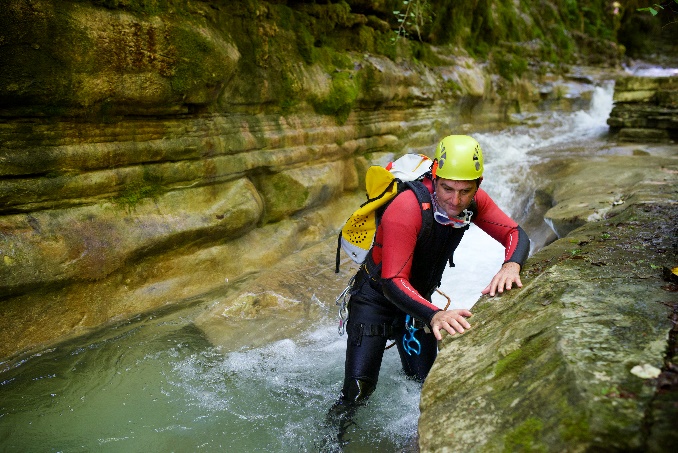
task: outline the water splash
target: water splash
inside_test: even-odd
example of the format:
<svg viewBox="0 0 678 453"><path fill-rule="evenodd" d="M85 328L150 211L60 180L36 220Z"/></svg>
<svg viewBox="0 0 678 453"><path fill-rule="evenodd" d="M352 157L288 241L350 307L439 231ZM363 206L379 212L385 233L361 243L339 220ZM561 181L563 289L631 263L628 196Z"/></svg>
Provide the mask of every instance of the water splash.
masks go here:
<svg viewBox="0 0 678 453"><path fill-rule="evenodd" d="M528 198L530 193L534 188L530 183L530 167L541 160L539 151L577 142L600 138L608 132L607 120L613 107L614 82L610 81L594 88L589 109L565 114L554 112L525 116L519 125L495 133L473 134L483 148L485 160L485 179L482 186L495 200L501 208L511 215L515 215L523 209L522 201Z"/></svg>
<svg viewBox="0 0 678 453"><path fill-rule="evenodd" d="M339 337L331 326L322 326L295 340L287 339L259 348L222 355L217 349L196 353L174 364L171 382L178 389L176 393L186 395L186 405L197 413L208 413L209 417L221 420L221 425L228 427L229 435L219 438L219 444L235 451L316 451L326 434L321 429L322 421L337 395L343 375L342 363L346 345L346 337ZM356 418L357 428L363 434L353 444L359 444L373 451L401 451L415 437L418 411L419 384L406 380L400 371L396 353L385 356L380 390ZM380 434L364 436L369 431Z"/></svg>
<svg viewBox="0 0 678 453"><path fill-rule="evenodd" d="M678 75L678 68L657 66L652 65L643 63L638 63L631 66L626 66L624 69L627 73L635 76L644 77L670 77Z"/></svg>

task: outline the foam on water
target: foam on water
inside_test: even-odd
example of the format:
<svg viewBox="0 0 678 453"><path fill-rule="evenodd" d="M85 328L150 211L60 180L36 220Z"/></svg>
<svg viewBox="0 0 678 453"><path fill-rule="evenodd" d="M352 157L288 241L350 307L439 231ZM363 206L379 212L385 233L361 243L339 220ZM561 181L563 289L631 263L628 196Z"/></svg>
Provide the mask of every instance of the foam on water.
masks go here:
<svg viewBox="0 0 678 453"><path fill-rule="evenodd" d="M221 355L217 350L198 352L174 364L171 383L179 389L177 393L186 395L186 403L195 412L230 421L224 424L232 430L231 435L221 438L218 444L242 451L254 451L265 446L268 451L313 451L323 439L322 421L339 392L343 375L343 360L347 338L337 336L336 325L323 325L307 333L297 340L285 339L264 347ZM399 370L400 364L393 349L386 352L380 390L356 418L357 428L362 432L382 433L359 440L361 444L375 451L381 448L402 450L415 435L418 410L419 385L405 379ZM243 424L256 424L257 430L241 430Z"/></svg>
<svg viewBox="0 0 678 453"><path fill-rule="evenodd" d="M670 77L678 75L678 68L655 66L647 64L639 63L634 65L630 66L624 68L626 72L632 75L643 77Z"/></svg>

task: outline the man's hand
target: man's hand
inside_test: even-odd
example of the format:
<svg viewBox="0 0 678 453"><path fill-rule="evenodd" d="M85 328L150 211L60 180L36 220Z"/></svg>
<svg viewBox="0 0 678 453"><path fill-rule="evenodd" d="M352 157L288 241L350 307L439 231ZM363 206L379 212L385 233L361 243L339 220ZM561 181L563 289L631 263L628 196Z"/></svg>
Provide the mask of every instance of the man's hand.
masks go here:
<svg viewBox="0 0 678 453"><path fill-rule="evenodd" d="M454 310L440 311L436 312L431 320L431 329L435 337L438 341L442 340L441 329L445 330L451 335L455 335L456 332L463 333L466 329L470 329L471 326L465 318L473 316L471 312L465 309L452 309Z"/></svg>
<svg viewBox="0 0 678 453"><path fill-rule="evenodd" d="M488 294L493 297L497 293L503 293L504 290L510 290L515 282L517 287L522 287L522 283L519 275L520 267L519 263L509 262L504 264L498 273L493 278L488 286L482 290L482 294Z"/></svg>

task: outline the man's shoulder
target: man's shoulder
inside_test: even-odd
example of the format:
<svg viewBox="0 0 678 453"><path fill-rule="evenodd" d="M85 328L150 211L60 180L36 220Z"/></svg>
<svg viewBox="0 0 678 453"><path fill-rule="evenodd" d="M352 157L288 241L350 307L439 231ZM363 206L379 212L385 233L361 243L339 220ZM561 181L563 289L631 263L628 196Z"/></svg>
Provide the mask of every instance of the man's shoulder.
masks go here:
<svg viewBox="0 0 678 453"><path fill-rule="evenodd" d="M483 190L482 188L478 188L478 189L474 197L474 201L477 205L482 206L489 202L493 202L492 198L490 197L488 193Z"/></svg>
<svg viewBox="0 0 678 453"><path fill-rule="evenodd" d="M430 202L431 198L431 190L428 185L421 181L410 181L403 184L403 189L393 201L392 204L396 203L402 207L406 207L411 206L420 209L419 204L421 203Z"/></svg>
<svg viewBox="0 0 678 453"><path fill-rule="evenodd" d="M392 201L389 206L390 209L393 206L395 206L399 209L408 209L411 207L416 207L418 210L418 203L416 193L412 190L402 190Z"/></svg>
<svg viewBox="0 0 678 453"><path fill-rule="evenodd" d="M412 181L405 183L404 188L410 190L404 190L404 192L408 192L412 195L414 195L414 199L419 201L421 203L430 203L432 195L432 190L422 181Z"/></svg>
<svg viewBox="0 0 678 453"><path fill-rule="evenodd" d="M421 223L421 207L417 195L413 190L407 189L401 191L389 204L386 209L383 216L383 220L390 222L394 221L398 223Z"/></svg>

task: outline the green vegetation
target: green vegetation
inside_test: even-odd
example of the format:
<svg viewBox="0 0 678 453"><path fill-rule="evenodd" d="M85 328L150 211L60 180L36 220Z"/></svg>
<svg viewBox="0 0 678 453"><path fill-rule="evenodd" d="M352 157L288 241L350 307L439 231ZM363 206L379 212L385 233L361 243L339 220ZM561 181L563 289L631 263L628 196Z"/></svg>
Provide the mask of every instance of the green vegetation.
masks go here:
<svg viewBox="0 0 678 453"><path fill-rule="evenodd" d="M546 350L546 347L551 340L543 335L529 338L522 347L508 354L495 365L495 377L498 378L507 374L518 375L525 369L532 360L539 356L540 352Z"/></svg>
<svg viewBox="0 0 678 453"><path fill-rule="evenodd" d="M158 14L167 10L171 7L185 2L170 0L92 0L93 4L102 6L109 9L121 9L136 13L153 14Z"/></svg>
<svg viewBox="0 0 678 453"><path fill-rule="evenodd" d="M504 447L503 451L507 453L512 452L548 452L548 447L537 440L542 438L543 422L535 417L530 417L507 434L504 438Z"/></svg>
<svg viewBox="0 0 678 453"><path fill-rule="evenodd" d="M280 104L281 110L283 114L287 114L291 112L295 106L299 104L301 97L301 85L299 82L290 71L282 71L282 92Z"/></svg>
<svg viewBox="0 0 678 453"><path fill-rule="evenodd" d="M164 191L160 183L160 178L145 174L141 181L134 181L127 183L123 189L117 196L113 197L111 201L118 207L130 213L135 210L137 205L144 199L149 199L156 200Z"/></svg>
<svg viewBox="0 0 678 453"><path fill-rule="evenodd" d="M559 433L561 438L568 443L574 441L582 442L590 440L591 436L590 431L589 418L584 411L583 413L575 409L575 407L563 401L559 410L562 415L561 423L559 427Z"/></svg>
<svg viewBox="0 0 678 453"><path fill-rule="evenodd" d="M312 100L314 108L318 113L335 116L338 124L344 124L348 117L359 94L359 87L352 75L348 72L338 72L333 75L332 82L332 86L329 94L326 98Z"/></svg>
<svg viewBox="0 0 678 453"><path fill-rule="evenodd" d="M97 73L103 69L99 66L128 58L132 65L147 65L129 71L149 69L170 80L172 92L164 101L173 106L179 103L196 106L202 111L236 105L245 109L255 106L263 111L290 113L301 105L310 104L319 112L327 112L343 122L365 92L374 90L376 78L355 69L364 55L377 54L395 61L405 60L431 67L450 64L449 53L466 53L483 64L488 62L495 72L510 83L535 71L539 74L561 70L578 59L604 58L599 50L614 49L608 41L615 42L622 19L611 10L609 3L596 0L555 0L548 2L533 0L479 0L472 2L453 0L389 0L369 9L364 3L335 0L330 2L245 0L241 2L176 0L71 0L75 2L135 14L140 22L139 50L130 45L125 53L105 59L82 59L77 71ZM74 97L72 84L66 79L58 85L51 77L48 90L38 91L43 84L33 84L22 93L24 87L14 88L12 102L20 104L36 92L57 109ZM311 90L301 84L308 74L317 75L319 69L332 77L332 90L325 99L310 99ZM40 43L42 51L31 55L36 79L53 72L54 60L47 57L66 47ZM641 49L647 33L638 16L652 18L651 14L637 12L635 29L628 28L629 19L625 19L624 45L631 53ZM109 100L98 99L86 104L103 121L111 121L126 111L114 96ZM73 40L77 47L97 48L97 41ZM69 16L64 13L64 20L54 21L53 29L64 30ZM352 73L356 80L343 80L346 75L336 76L336 70ZM247 75L247 79L229 78L234 73ZM14 86L7 76L5 86Z"/></svg>
<svg viewBox="0 0 678 453"><path fill-rule="evenodd" d="M300 25L296 32L296 38L297 48L300 55L305 63L310 65L314 63L316 59L315 54L314 39L312 35L305 25Z"/></svg>
<svg viewBox="0 0 678 453"><path fill-rule="evenodd" d="M497 71L501 76L510 81L513 81L516 76L519 78L524 74L528 67L528 60L518 55L506 53L508 54L499 54L495 59L495 63Z"/></svg>
<svg viewBox="0 0 678 453"><path fill-rule="evenodd" d="M416 60L422 63L427 64L431 66L437 66L447 64L439 56L432 51L431 46L417 41L411 41L410 44L411 56Z"/></svg>
<svg viewBox="0 0 678 453"><path fill-rule="evenodd" d="M672 6L670 1L663 3L665 4L660 4L656 3L649 7L637 8L637 11L644 12L650 12L654 17L658 15L660 11L673 11L674 13L678 12L678 0L672 0L676 4Z"/></svg>
<svg viewBox="0 0 678 453"><path fill-rule="evenodd" d="M190 103L205 103L211 100L191 92L195 90L201 91L206 86L217 85L222 71L219 51L215 47L214 43L193 28L173 27L172 32L173 41L177 53L176 66L168 70L167 75L171 77L172 88L177 95L193 94L191 98L186 100Z"/></svg>
<svg viewBox="0 0 678 453"><path fill-rule="evenodd" d="M606 9L592 0L587 1L561 0L554 3L524 1L517 4L511 0L479 0L476 5L450 0L403 0L390 2L393 7L391 16L369 17L367 21L346 2L324 3L271 4L252 0L248 3L250 12L266 4L267 18L278 26L277 36L268 36L252 26L249 32L257 65L279 72L279 77L269 78L283 114L289 113L304 100L309 101L317 113L335 116L338 123L343 124L362 93L371 92L377 83L374 75L353 71L354 61L347 57L347 51L381 54L393 60L405 57L432 67L447 64L432 49L431 45L450 45L462 47L477 59L490 59L497 73L510 82L526 74L532 61L538 69L545 63L552 64L551 68L574 61L578 47L574 33L590 33L595 39L614 39L613 20L607 20ZM301 88L291 62L280 55L291 50L307 65L320 65L332 78L332 86L329 94L323 98L304 99L307 95ZM286 47L281 41L283 35L291 36L292 49ZM262 49L268 49L267 58L258 58ZM240 48L242 55L248 55L247 49ZM278 62L272 66L268 63L273 60ZM458 87L450 87L454 93Z"/></svg>
<svg viewBox="0 0 678 453"><path fill-rule="evenodd" d="M394 42L401 37L405 37L417 39L422 42L422 34L425 26L432 22L433 10L431 4L428 0L403 0L399 9L392 11L398 22L398 28L394 31L395 35L390 39Z"/></svg>

